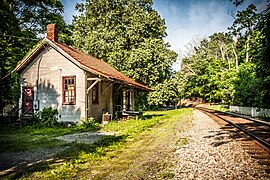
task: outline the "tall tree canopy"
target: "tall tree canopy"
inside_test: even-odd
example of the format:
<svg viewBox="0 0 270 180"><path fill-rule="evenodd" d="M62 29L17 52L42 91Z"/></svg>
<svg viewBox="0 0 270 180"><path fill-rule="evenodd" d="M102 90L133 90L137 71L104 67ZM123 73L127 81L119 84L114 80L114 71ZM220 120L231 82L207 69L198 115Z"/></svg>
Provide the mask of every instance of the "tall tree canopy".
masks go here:
<svg viewBox="0 0 270 180"><path fill-rule="evenodd" d="M47 24L52 23L57 23L62 31L60 31L60 38L65 42L70 42L68 39L66 34L70 33L66 24L63 19L61 14L64 9L62 4L60 0L2 0L0 3L0 20L1 24L0 29L0 79L4 77L8 74L15 68L18 63L32 47L36 44L39 39L40 34L44 35L45 28ZM9 78L4 81L0 81L0 112L3 106L8 100L12 99L10 91L11 87L17 87L14 89L18 89L16 83L16 76L11 75L14 78Z"/></svg>
<svg viewBox="0 0 270 180"><path fill-rule="evenodd" d="M260 83L259 89L261 90L261 94L260 103L262 107L265 107L270 108L270 1L268 1L268 3L267 7L262 13L260 19L258 23L257 28L261 33L263 37L261 43L261 47L258 51L257 62L256 71L256 75L259 79Z"/></svg>
<svg viewBox="0 0 270 180"><path fill-rule="evenodd" d="M64 10L63 6L60 0L4 0L0 2L0 12L1 14L0 19L1 23L0 30L0 47L1 47L0 51L1 65L0 76L3 77L13 69L22 58L33 46L39 40L39 36L44 34L45 30L47 24L52 23L57 23L59 27L60 31L60 37L64 37L61 33L69 33L67 26L61 14Z"/></svg>
<svg viewBox="0 0 270 180"><path fill-rule="evenodd" d="M182 72L187 80L185 84L185 93L187 98L201 98L206 101L211 102L229 101L231 97L232 93L231 88L232 90L230 78L236 70L238 63L236 59L235 60L233 41L232 37L228 34L222 33L216 33L203 40L198 44L200 45L194 47L195 51L187 56L182 61Z"/></svg>
<svg viewBox="0 0 270 180"><path fill-rule="evenodd" d="M153 8L153 0L88 0L85 3L77 4L76 8L80 13L80 15L76 16L72 22L73 28L73 35L74 45L85 52L90 54L107 62L117 69L139 82L151 86L158 84L170 76L172 63L175 62L177 56L176 53L169 49L169 45L162 40L166 35L166 29L165 22Z"/></svg>
<svg viewBox="0 0 270 180"><path fill-rule="evenodd" d="M226 102L229 104L244 106L250 106L270 108L270 63L269 59L270 45L269 40L270 38L269 16L270 12L269 1L266 9L260 13L253 4L249 5L245 10L236 13L234 22L227 33L216 33L200 41L199 45L194 45L194 51L184 58L182 62L182 72L184 77L187 81L184 82L185 97L190 98L201 98L207 102ZM239 5L243 1L234 1Z"/></svg>

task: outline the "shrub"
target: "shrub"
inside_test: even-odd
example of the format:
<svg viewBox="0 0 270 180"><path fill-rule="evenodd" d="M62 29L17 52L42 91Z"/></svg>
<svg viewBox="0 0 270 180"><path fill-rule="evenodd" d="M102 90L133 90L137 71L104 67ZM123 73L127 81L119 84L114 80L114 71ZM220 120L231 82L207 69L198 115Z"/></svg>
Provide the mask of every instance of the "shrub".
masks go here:
<svg viewBox="0 0 270 180"><path fill-rule="evenodd" d="M56 117L58 114L58 110L54 108L50 107L44 107L42 111L35 113L34 114L32 117L32 124L43 126L50 127L57 125L58 125L57 119Z"/></svg>
<svg viewBox="0 0 270 180"><path fill-rule="evenodd" d="M93 129L97 128L98 125L95 121L93 117L89 117L91 118L85 119L81 118L79 123L79 127L83 129L89 128L93 128Z"/></svg>

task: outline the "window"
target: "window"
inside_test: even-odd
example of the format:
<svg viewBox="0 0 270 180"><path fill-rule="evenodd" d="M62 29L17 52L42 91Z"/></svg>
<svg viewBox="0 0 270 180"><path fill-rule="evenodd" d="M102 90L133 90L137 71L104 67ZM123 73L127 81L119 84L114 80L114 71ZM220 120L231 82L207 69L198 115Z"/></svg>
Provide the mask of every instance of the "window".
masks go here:
<svg viewBox="0 0 270 180"><path fill-rule="evenodd" d="M92 89L92 104L98 104L99 102L99 91L98 84L100 83L97 83Z"/></svg>
<svg viewBox="0 0 270 180"><path fill-rule="evenodd" d="M74 76L66 76L62 78L63 92L63 104L72 104L72 105L76 104L76 77Z"/></svg>

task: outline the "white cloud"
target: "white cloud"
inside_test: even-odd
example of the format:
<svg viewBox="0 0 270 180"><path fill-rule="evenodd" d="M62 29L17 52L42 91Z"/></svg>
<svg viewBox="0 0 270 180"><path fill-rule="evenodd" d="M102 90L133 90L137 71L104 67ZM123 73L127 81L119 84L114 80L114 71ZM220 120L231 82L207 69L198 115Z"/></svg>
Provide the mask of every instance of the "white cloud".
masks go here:
<svg viewBox="0 0 270 180"><path fill-rule="evenodd" d="M164 39L171 44L171 49L177 52L181 52L185 54L186 48L185 46L190 42L196 37L203 38L201 37L206 37L216 32L226 32L228 27L232 24L233 18L229 16L228 9L228 3L221 1L196 1L186 6L186 11L178 11L177 18L173 17L174 21L167 21L167 19L171 17L165 14L165 13L163 17L165 18L167 26L167 30L168 36ZM179 70L180 68L179 62L172 67L176 70Z"/></svg>
<svg viewBox="0 0 270 180"><path fill-rule="evenodd" d="M64 12L63 17L64 15L64 20L69 24L71 23L74 15L78 15L79 14L75 9L75 8L76 3L84 2L81 0L76 0L78 1L72 0L62 0L62 2L64 6Z"/></svg>
<svg viewBox="0 0 270 180"><path fill-rule="evenodd" d="M187 20L185 23L181 22L175 22L171 24L167 24L168 37L165 39L172 45L172 49L176 50L177 49L183 49L185 44L191 41L193 37L197 35L200 36L207 36L213 34L214 32L227 31L227 27L230 26L233 20L227 12L226 4L223 3L219 3L215 1L208 1L204 2L200 1L196 1L198 2L191 4L187 10L187 15L179 14Z"/></svg>

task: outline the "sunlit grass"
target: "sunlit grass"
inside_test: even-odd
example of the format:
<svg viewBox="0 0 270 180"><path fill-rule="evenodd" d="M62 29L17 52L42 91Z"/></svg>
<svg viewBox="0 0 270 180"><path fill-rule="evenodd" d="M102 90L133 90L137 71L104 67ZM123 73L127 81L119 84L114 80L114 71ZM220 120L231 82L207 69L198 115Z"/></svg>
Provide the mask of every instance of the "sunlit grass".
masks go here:
<svg viewBox="0 0 270 180"><path fill-rule="evenodd" d="M17 152L34 149L40 147L47 147L54 146L58 144L59 146L59 141L53 138L55 138L55 137L67 134L71 134L77 132L92 131L95 129L81 129L77 127L70 127L68 128L59 126L51 127L45 127L25 126L27 127L19 128L1 128L0 135L0 153L3 152Z"/></svg>
<svg viewBox="0 0 270 180"><path fill-rule="evenodd" d="M222 111L220 112L225 112L229 111L229 109L228 105L212 105L207 108L209 108L215 110Z"/></svg>
<svg viewBox="0 0 270 180"><path fill-rule="evenodd" d="M101 179L113 177L117 179L123 177L134 179L146 178L149 173L159 174L159 178L173 177L173 175L169 170L170 163L167 159L173 149L171 146L177 145L184 145L188 143L185 139L179 140L178 134L191 124L191 109L180 109L182 110L160 111L145 112L143 117L122 121L111 122L107 125L101 128L100 131L113 132L115 136L107 136L97 142L92 144L74 143L70 143L66 144L67 148L56 156L54 160L46 165L38 165L33 169L26 169L19 173L10 175L11 178L42 179L70 179L74 178L83 179ZM57 130L49 129L42 129L31 131L33 137L43 135L48 132L51 134L49 138L64 134L72 133L72 130L59 129ZM54 145L58 145L56 141Z"/></svg>

